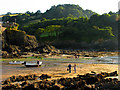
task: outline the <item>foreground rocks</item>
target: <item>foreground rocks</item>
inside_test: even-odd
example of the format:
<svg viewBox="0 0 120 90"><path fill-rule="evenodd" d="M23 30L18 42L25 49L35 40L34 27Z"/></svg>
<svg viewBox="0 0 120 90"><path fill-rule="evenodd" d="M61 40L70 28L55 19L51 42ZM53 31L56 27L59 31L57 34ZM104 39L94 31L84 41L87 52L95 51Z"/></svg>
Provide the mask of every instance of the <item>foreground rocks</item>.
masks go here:
<svg viewBox="0 0 120 90"><path fill-rule="evenodd" d="M33 75L21 76L15 77L17 76L13 76L6 80L2 82L2 90L17 90L15 89L20 90L42 90L40 89L45 90L80 90L78 89L87 90L100 90L113 89L117 90L115 89L120 89L120 81L119 83L118 79L114 78L114 79L109 78L105 79L105 77L112 76L118 76L117 71L109 73L106 72L103 72L99 74L97 74L94 72L88 73L84 75L78 75L77 77L69 78L63 78L55 80L49 80L46 78L51 78L51 76L46 75L48 74L43 74L40 76L38 76L34 74Z"/></svg>

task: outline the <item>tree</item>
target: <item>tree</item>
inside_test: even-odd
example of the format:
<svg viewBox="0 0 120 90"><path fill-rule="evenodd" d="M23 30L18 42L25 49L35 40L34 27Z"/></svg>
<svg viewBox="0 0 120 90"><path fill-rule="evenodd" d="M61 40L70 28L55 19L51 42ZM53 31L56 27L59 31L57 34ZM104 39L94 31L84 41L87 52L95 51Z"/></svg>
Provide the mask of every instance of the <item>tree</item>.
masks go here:
<svg viewBox="0 0 120 90"><path fill-rule="evenodd" d="M27 14L32 14L28 11L24 12Z"/></svg>
<svg viewBox="0 0 120 90"><path fill-rule="evenodd" d="M6 16L7 15L13 14L11 12L7 12Z"/></svg>
<svg viewBox="0 0 120 90"><path fill-rule="evenodd" d="M38 11L34 14L37 15L41 14L41 11L40 10L36 10Z"/></svg>
<svg viewBox="0 0 120 90"><path fill-rule="evenodd" d="M40 37L41 35L41 34L45 32L45 29L43 28L39 28L35 31L35 35L38 40L42 37Z"/></svg>

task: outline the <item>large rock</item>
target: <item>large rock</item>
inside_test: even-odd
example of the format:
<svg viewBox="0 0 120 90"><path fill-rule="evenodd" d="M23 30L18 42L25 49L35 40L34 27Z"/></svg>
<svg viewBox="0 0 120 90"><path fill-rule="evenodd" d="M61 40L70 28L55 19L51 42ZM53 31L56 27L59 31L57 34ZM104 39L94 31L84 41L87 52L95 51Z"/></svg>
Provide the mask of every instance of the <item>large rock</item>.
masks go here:
<svg viewBox="0 0 120 90"><path fill-rule="evenodd" d="M14 45L26 47L27 46L31 48L36 48L38 45L37 41L35 37L36 36L27 35L26 32L18 30L8 30L6 29L3 33L3 37L6 43L10 45Z"/></svg>
<svg viewBox="0 0 120 90"><path fill-rule="evenodd" d="M3 50L9 52L7 53L18 54L22 51L28 51L34 48L38 47L38 44L36 39L35 36L29 35L26 34L26 32L18 30L8 30L6 29L2 34L2 48Z"/></svg>

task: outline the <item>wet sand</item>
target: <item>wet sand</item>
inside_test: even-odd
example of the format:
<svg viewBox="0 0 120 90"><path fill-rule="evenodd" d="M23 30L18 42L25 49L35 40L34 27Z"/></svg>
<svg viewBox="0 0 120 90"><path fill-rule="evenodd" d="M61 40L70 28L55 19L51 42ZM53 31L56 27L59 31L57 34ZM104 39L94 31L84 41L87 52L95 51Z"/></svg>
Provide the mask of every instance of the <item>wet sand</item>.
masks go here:
<svg viewBox="0 0 120 90"><path fill-rule="evenodd" d="M25 65L10 65L6 63L3 63L2 66L2 80L4 80L13 75L18 76L18 75L22 75L25 76L23 75L34 74L40 75L43 74L47 74L51 76L52 78L50 79L57 79L63 77L74 77L78 75L78 74L82 74L91 73L89 72L93 71L97 73L104 72L109 72L118 71L118 65L116 64L89 64L81 63L77 62L76 64L77 66L77 71L78 72L74 73L74 68L72 67L72 71L70 74L67 70L68 67L67 67L70 62L72 66L75 64L75 62L68 61L66 62L53 60L47 61L49 60L43 60L43 65L39 67L28 67L30 68L23 66Z"/></svg>

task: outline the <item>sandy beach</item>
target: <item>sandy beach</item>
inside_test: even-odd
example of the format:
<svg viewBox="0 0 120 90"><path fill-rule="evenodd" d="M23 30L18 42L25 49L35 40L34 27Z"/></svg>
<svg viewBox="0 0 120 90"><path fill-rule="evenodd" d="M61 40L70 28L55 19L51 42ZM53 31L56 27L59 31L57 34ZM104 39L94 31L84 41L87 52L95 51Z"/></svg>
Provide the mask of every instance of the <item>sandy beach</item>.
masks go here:
<svg viewBox="0 0 120 90"><path fill-rule="evenodd" d="M91 73L89 72L93 71L97 73L104 72L111 72L118 71L118 65L116 64L88 64L76 62L69 62L70 61L65 62L61 61L62 62L54 60L47 61L49 60L43 60L42 63L43 61L43 65L39 67L34 67L28 68L23 65L11 65L4 63L2 65L2 80L4 80L11 76L16 75L14 76L22 75L22 76L30 74L35 74L39 75L43 74L47 74L51 76L51 79L57 79L63 77L76 77L79 73L80 75L82 74ZM72 66L75 64L76 63L77 67L77 71L78 72L74 73L74 68L72 67L72 72L70 74L67 70L68 67L67 67L69 63L71 63Z"/></svg>

